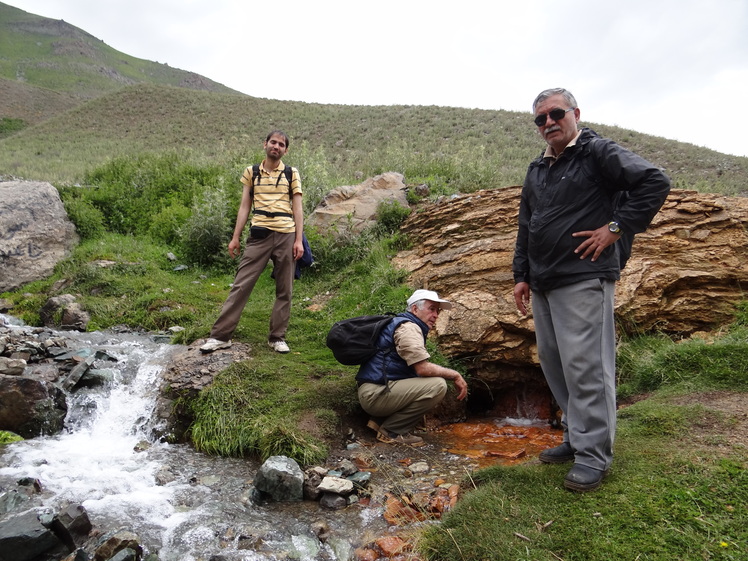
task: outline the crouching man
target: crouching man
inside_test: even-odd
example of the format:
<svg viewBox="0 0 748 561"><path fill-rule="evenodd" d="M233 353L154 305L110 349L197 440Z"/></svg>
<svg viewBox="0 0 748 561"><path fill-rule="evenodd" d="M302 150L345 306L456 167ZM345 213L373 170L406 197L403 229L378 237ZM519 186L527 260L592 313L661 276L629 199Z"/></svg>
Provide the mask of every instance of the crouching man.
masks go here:
<svg viewBox="0 0 748 561"><path fill-rule="evenodd" d="M442 401L447 391L446 379L453 381L458 392L457 400L463 400L468 394L467 383L457 371L429 362L430 355L426 348L426 340L429 330L433 328L442 309L451 309L452 303L442 299L433 291L418 289L407 301L407 311L396 316L380 334L377 346L382 349L360 367L356 379L358 383L358 397L362 407L372 418L367 425L377 431L377 439L386 443L399 443L414 446L424 445L423 439L411 432L427 413Z"/></svg>

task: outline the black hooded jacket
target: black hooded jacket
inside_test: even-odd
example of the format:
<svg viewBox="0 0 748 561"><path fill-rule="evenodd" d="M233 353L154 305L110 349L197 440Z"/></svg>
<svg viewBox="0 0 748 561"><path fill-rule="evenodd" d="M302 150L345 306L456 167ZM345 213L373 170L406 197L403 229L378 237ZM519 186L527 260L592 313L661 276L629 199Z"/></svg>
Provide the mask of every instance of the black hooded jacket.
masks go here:
<svg viewBox="0 0 748 561"><path fill-rule="evenodd" d="M670 192L670 180L659 168L608 139L602 138L589 128L583 128L575 145L567 147L552 166L541 156L530 164L523 186L519 214L519 225L513 265L514 282L528 282L533 291L543 291L595 278L616 280L620 279L621 259L619 243L607 247L594 263L589 257L582 260L574 251L585 239L571 237L574 232L597 229L611 221L618 222L630 244L634 234L645 231Z"/></svg>

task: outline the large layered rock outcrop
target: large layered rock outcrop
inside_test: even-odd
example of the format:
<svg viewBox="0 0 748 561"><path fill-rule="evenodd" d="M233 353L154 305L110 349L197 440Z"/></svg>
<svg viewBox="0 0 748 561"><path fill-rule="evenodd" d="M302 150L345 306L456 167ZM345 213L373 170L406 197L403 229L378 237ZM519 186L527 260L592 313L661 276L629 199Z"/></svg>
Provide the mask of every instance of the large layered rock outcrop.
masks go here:
<svg viewBox="0 0 748 561"><path fill-rule="evenodd" d="M403 229L412 241L412 249L398 254L394 261L395 265L408 271L410 285L435 290L455 303L453 310L441 315L436 327L440 349L450 356L468 361L470 369L490 378L502 369L502 377L511 376L514 368L519 379L527 373L526 367L538 367L532 317L520 317L514 304L512 266L520 191L519 186L500 189L477 191L419 209L406 220ZM648 231L636 236L633 252L616 290L616 312L621 329L629 332L660 331L677 336L685 336L729 323L736 303L744 297L744 289L748 284L748 198L729 197L674 189Z"/></svg>

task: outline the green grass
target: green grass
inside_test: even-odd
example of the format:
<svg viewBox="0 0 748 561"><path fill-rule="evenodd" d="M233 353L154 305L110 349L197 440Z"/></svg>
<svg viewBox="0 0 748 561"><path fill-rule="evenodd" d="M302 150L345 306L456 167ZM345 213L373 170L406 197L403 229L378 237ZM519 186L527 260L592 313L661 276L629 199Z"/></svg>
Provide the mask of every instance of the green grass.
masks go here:
<svg viewBox="0 0 748 561"><path fill-rule="evenodd" d="M653 561L716 559L732 560L745 559L748 546L748 473L744 456L720 457L708 449L694 450L687 440L630 434L628 427L632 421L622 421L615 463L600 490L585 494L570 493L560 484L569 466L529 465L489 468L473 476L476 488L466 493L440 525L427 529L418 546L430 561L464 560L479 561L557 560L574 561L642 560Z"/></svg>
<svg viewBox="0 0 748 561"><path fill-rule="evenodd" d="M650 561L691 560L736 560L748 557L748 450L739 443L726 451L724 434L737 420L698 403L695 393L720 391L747 392L746 361L748 354L748 337L745 328L745 301L739 307L735 324L721 337L708 344L698 340L677 343L662 337L644 336L623 343L619 351L625 372L618 377L626 380L618 387L629 397L650 391L647 398L619 410L614 464L602 487L593 493L575 494L563 489L562 480L569 466L543 465L537 462L511 467L497 466L479 471L463 483L469 490L442 524L425 530L418 547L429 561L456 560L600 561L637 559Z"/></svg>

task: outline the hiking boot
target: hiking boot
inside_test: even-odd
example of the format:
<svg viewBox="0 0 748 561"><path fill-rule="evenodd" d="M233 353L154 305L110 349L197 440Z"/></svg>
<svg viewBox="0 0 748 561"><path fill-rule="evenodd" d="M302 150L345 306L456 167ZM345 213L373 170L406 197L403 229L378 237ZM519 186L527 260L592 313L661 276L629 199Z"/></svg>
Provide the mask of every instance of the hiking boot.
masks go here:
<svg viewBox="0 0 748 561"><path fill-rule="evenodd" d="M230 348L232 344L230 340L228 341L222 341L214 338L210 338L200 347L200 351L204 353L209 353L221 349Z"/></svg>
<svg viewBox="0 0 748 561"><path fill-rule="evenodd" d="M399 434L387 431L380 431L377 435L377 439L382 442L389 444L402 444L416 447L424 445L425 443L421 437L409 433Z"/></svg>
<svg viewBox="0 0 748 561"><path fill-rule="evenodd" d="M575 457L574 451L568 442L565 442L560 445L549 449L543 450L539 455L539 460L544 463L555 464L559 464L574 461Z"/></svg>
<svg viewBox="0 0 748 561"><path fill-rule="evenodd" d="M286 342L282 340L277 340L275 341L268 341L268 345L276 352L285 354L290 352L290 349Z"/></svg>

